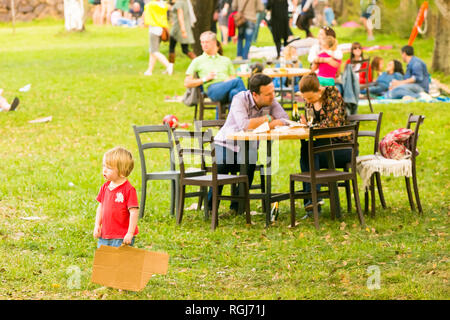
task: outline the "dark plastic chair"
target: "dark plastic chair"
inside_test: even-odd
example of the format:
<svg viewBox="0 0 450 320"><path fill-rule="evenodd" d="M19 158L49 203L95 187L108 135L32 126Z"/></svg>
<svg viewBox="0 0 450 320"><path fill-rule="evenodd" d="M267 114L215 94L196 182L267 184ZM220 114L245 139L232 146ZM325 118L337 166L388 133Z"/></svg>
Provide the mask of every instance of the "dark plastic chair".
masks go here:
<svg viewBox="0 0 450 320"><path fill-rule="evenodd" d="M224 119L220 119L218 120L211 120L195 121L194 123L196 131L202 131L202 128L221 128L224 124L226 120ZM255 171L259 171L260 175L260 183L258 184L254 184L253 183L249 190L261 190L261 193L265 193L265 184L264 169L264 165L260 164L256 164ZM265 202L262 198L262 210L265 211ZM209 168L205 168L201 168L206 170ZM201 203L199 203L199 206L201 206Z"/></svg>
<svg viewBox="0 0 450 320"><path fill-rule="evenodd" d="M179 201L179 184L180 172L176 170L174 154L174 145L172 135L172 130L168 124L161 125L133 126L133 128L138 146L141 164L141 178L142 182L141 193L141 197L139 213L140 218L144 217L147 182L151 180L171 180L171 214L175 216L175 207L178 206ZM167 149L170 161L170 170L158 172L148 172L145 154L145 150L150 150L155 151L159 149ZM167 140L163 142L154 142L142 143L141 135L148 133L167 133ZM192 176L204 174L204 170L198 170L189 172L185 175ZM184 196L194 197L201 196L200 192L195 193L190 193Z"/></svg>
<svg viewBox="0 0 450 320"><path fill-rule="evenodd" d="M352 182L356 206L361 226L365 225L364 218L361 211L357 182L356 162L357 138L359 123L332 128L316 129L312 128L309 133L309 142L327 135L338 135L347 133L351 133L351 139L347 142L332 143L330 139L328 144L315 147L313 143L309 143L309 165L310 171L296 174L290 174L290 193L291 215L291 227L295 227L295 199L300 197L304 199L304 195L296 195L295 188L295 182L307 182L311 184L311 191L310 195L312 198L315 226L319 230L318 213L318 193L316 189L317 183L322 185L342 181L352 180ZM337 170L334 166L334 159L333 150L351 149L352 152L350 168L350 172ZM331 168L323 170L315 169L314 157L320 153L328 152L331 157ZM332 206L338 205L333 201L337 197L333 193L333 189L329 187L329 196Z"/></svg>
<svg viewBox="0 0 450 320"><path fill-rule="evenodd" d="M218 200L245 200L246 212L246 220L247 224L251 224L250 207L248 185L248 177L245 175L226 175L218 174L212 133L209 129L207 132L199 132L177 131L174 132L175 141L180 164L180 203L177 212L177 224L181 224L184 208L185 194L185 189L187 185L193 185L201 187L203 191L204 198L207 199L207 188L212 187L212 200L211 229L214 230L218 225ZM185 157L196 155L203 157L202 162L207 162L205 158L209 158L211 165L211 174L206 173L200 176L190 177L186 175ZM245 196L218 196L218 187L222 185L233 184L238 184L240 183L245 186ZM208 206L204 205L205 216L206 218L208 210ZM188 140L188 147L183 147L185 138ZM210 150L205 149L205 144L210 144ZM199 147L194 149L196 139ZM202 143L198 143L198 139L202 139Z"/></svg>
<svg viewBox="0 0 450 320"><path fill-rule="evenodd" d="M360 90L365 89L366 91L366 96L368 100L371 113L373 113L373 108L371 102L369 88L375 85L377 83L375 82L369 82L369 69L371 68L370 63L370 56L369 58L360 60L353 60L352 59L351 64L360 64L361 68L357 71L355 72L360 73L365 72L365 84L360 84ZM362 67L364 63L367 63L365 68L362 68Z"/></svg>
<svg viewBox="0 0 450 320"><path fill-rule="evenodd" d="M368 130L358 130L358 138L363 137L369 137L373 138L373 154L377 153L379 148L379 139L382 117L383 113L381 112L377 114L363 114L349 115L347 119L351 122L362 122L366 123L375 122L375 130L370 131ZM371 178L371 185L370 189L371 197L371 215L374 216L375 214L375 178L379 197L383 208L386 209L386 204L382 188L381 181L381 176L379 172L376 172ZM347 199L347 208L348 212L351 212L351 199L350 186L348 181L338 186L345 186L346 193ZM368 213L369 201L368 190L365 190L365 213ZM348 166L343 170L348 170L350 165L349 163Z"/></svg>
<svg viewBox="0 0 450 320"><path fill-rule="evenodd" d="M410 140L410 144L412 171L412 176L415 198L417 205L419 213L423 214L423 211L419 196L418 186L417 183L416 162L417 152L416 154L417 143L419 135L419 129L425 118L424 116L420 115L415 116L411 113L408 117L406 128L414 130L414 133ZM411 209L413 212L415 209L414 202L413 200L410 183L410 177L405 177L407 191ZM414 123L415 127L413 128Z"/></svg>

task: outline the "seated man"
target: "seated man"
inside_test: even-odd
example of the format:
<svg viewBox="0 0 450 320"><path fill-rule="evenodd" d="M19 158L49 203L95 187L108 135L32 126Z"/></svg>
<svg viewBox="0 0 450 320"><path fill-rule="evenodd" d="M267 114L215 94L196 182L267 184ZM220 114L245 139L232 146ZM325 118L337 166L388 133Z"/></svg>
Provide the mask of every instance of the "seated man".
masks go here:
<svg viewBox="0 0 450 320"><path fill-rule="evenodd" d="M426 64L420 59L415 56L413 47L407 45L401 49L403 61L407 63L407 69L403 80L392 80L390 90L385 95L386 98L396 99L400 99L406 96L414 98L430 98L428 94L429 88L429 75Z"/></svg>
<svg viewBox="0 0 450 320"><path fill-rule="evenodd" d="M240 150L240 146L236 145L231 141L226 140L227 135L243 130L254 129L266 121L272 130L275 126L284 125L283 119L289 119L288 115L279 103L275 100L275 90L271 78L266 75L259 73L251 77L249 81L249 90L238 93L234 98L230 107L230 111L224 124L215 137L215 153L217 164L218 174L235 174L240 171L240 165L244 159L244 150ZM249 187L251 186L254 174L257 154L257 148L256 143L250 145L249 155L250 163L247 174L249 181ZM212 190L210 190L208 196L208 202L209 210L212 210ZM233 202L230 207L233 211L237 212L238 206L238 202ZM222 187L219 187L219 195L222 191Z"/></svg>
<svg viewBox="0 0 450 320"><path fill-rule="evenodd" d="M200 38L203 54L193 59L186 72L186 77L184 82L185 88L197 87L203 85L203 89L212 101L218 101L225 104L230 103L235 95L240 92L246 90L243 80L235 77L235 70L231 61L228 57L222 56L218 53L218 47L216 38L216 34L210 31L207 31L201 34ZM193 78L197 72L200 79Z"/></svg>

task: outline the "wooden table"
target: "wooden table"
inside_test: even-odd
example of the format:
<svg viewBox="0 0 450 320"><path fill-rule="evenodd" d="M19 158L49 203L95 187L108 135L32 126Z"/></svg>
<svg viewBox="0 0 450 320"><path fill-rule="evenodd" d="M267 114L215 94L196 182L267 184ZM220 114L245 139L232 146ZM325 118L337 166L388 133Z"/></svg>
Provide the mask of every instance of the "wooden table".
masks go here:
<svg viewBox="0 0 450 320"><path fill-rule="evenodd" d="M245 162L240 164L240 174L246 175L249 162L249 149L250 141L267 141L267 152L265 176L266 182L266 189L265 193L256 194L251 192L250 199L262 199L265 201L266 217L266 227L270 225L271 221L271 203L289 199L290 197L289 193L273 193L271 184L272 154L272 145L274 141L281 140L298 140L309 139L309 129L306 127L295 127L285 131L272 130L265 133L254 133L250 131L243 131L228 135L226 140L237 141L244 141ZM337 184L329 184L330 192L336 196L332 199L330 207L335 216L339 218L340 216L340 209L339 196ZM323 138L331 138L340 136L342 135L324 135ZM243 212L243 206L240 204L239 212ZM331 165L332 157L328 157L329 165ZM240 191L243 196L243 190Z"/></svg>
<svg viewBox="0 0 450 320"><path fill-rule="evenodd" d="M262 72L272 78L276 78L276 77L280 78L280 89L276 91L280 92L281 101L280 99L279 103L283 106L285 104L291 104L291 108L287 110L291 110L294 102L295 92L295 86L292 80L291 93L291 97L290 101L285 102L283 95L283 78L289 78L300 77L308 74L312 71L310 69L300 68L265 68ZM251 72L237 72L237 76L248 79L252 76Z"/></svg>

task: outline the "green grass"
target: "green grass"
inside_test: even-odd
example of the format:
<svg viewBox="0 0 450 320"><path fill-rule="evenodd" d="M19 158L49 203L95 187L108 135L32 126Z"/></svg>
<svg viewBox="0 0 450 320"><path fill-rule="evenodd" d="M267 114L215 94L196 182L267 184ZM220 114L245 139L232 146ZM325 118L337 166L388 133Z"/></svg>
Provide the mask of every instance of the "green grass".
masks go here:
<svg viewBox="0 0 450 320"><path fill-rule="evenodd" d="M424 209L423 217L410 210L403 178L383 177L383 183L388 209L382 210L378 204L376 218L366 217L367 229L361 229L355 214L345 214L341 221L330 220L328 203L324 208L320 231L316 231L312 221L304 221L295 229L289 229L289 203L280 203L280 219L266 230L264 215L253 216L254 226L245 226L244 216L222 219L216 232L210 231L210 223L204 221L202 212L186 211L182 225L178 227L170 214L169 183L153 181L149 186L145 217L140 221L136 247L170 253L169 273L164 276L154 276L143 291L137 293L105 289L89 281L96 244L92 236L98 190L104 181L100 171L103 152L119 144L132 151L136 159L135 169L128 178L140 194L140 163L132 125L159 124L165 114L176 114L181 122L192 122L193 110L181 104L164 102L164 95L183 94L183 75L190 61L178 49L175 73L172 77L162 76L163 67L158 63L152 77L144 77L148 59L148 30L89 26L84 33L65 33L61 22L18 24L14 36L9 26L1 25L0 84L9 100L16 95L22 100L18 112L0 113L0 299L371 299L449 299L448 281L449 157L449 125L448 104L427 104L423 103L376 105L375 110L384 112L381 135L405 125L408 113L425 115L426 119L421 131L418 162L419 186ZM273 177L274 190L288 191L288 174L299 171L299 142L288 141L281 144L280 172ZM407 41L393 36L377 35L377 44L393 44L394 50L376 52L386 59L399 58L399 48ZM415 45L418 55L431 65L433 39L417 39ZM360 30L355 31L338 28L339 42L361 41L364 45L365 34ZM369 290L366 284L369 278L368 267L374 265L380 267L380 290ZM153 170L163 169L168 158L154 153L149 161ZM81 271L79 288L71 288L73 266ZM258 45L272 45L270 33L263 28ZM52 115L53 119L49 123L29 124L29 120ZM224 49L227 55L234 58L236 47L232 45ZM22 94L17 89L31 83L31 91ZM370 143L361 143L362 153L370 151ZM42 220L28 221L20 218L37 215ZM252 202L252 210L261 211L260 202ZM449 82L449 75L438 75L442 81ZM220 210L224 212L229 204L222 202ZM341 192L341 204L345 207L345 194ZM360 107L360 113L368 113L368 107ZM167 54L167 44L162 44L162 52ZM195 201L189 199L186 208Z"/></svg>

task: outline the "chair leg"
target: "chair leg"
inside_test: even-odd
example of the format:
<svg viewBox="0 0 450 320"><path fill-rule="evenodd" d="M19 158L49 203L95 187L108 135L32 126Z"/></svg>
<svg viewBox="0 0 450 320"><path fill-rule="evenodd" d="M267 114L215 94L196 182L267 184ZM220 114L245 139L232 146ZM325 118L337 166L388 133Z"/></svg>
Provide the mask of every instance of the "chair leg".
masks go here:
<svg viewBox="0 0 450 320"><path fill-rule="evenodd" d="M381 204L384 210L385 209L387 208L382 188L381 181L381 176L379 172L376 172L375 174L377 186L379 196Z"/></svg>
<svg viewBox="0 0 450 320"><path fill-rule="evenodd" d="M218 187L216 186L214 187L212 187L212 211L211 226L211 230L213 230L214 231L218 224Z"/></svg>
<svg viewBox="0 0 450 320"><path fill-rule="evenodd" d="M372 175L370 184L371 198L371 216L374 217L375 215L375 179L374 175Z"/></svg>
<svg viewBox="0 0 450 320"><path fill-rule="evenodd" d="M318 203L317 205L318 200L316 187L315 185L311 185L312 195L312 200L314 217L314 221L316 229L318 230L320 229L318 219ZM332 196L331 194L330 197Z"/></svg>
<svg viewBox="0 0 450 320"><path fill-rule="evenodd" d="M264 167L265 166L261 165L260 170L260 177L261 193L265 193L266 191L265 182ZM262 211L265 212L266 210L266 205L264 199L261 199L262 207Z"/></svg>
<svg viewBox="0 0 450 320"><path fill-rule="evenodd" d="M416 202L418 209L419 213L422 214L423 212L419 196L418 186L417 183L417 179L416 172L415 168L413 168L412 173L413 177L412 175L414 190Z"/></svg>
<svg viewBox="0 0 450 320"><path fill-rule="evenodd" d="M369 88L366 89L366 94L368 99L369 105L371 112L372 114L373 112L373 110L370 97Z"/></svg>
<svg viewBox="0 0 450 320"><path fill-rule="evenodd" d="M142 181L141 194L141 198L139 212L139 218L143 218L145 209L146 193L147 182L144 178Z"/></svg>
<svg viewBox="0 0 450 320"><path fill-rule="evenodd" d="M352 179L353 190L355 199L355 203L359 219L361 226L365 226L365 223L361 208L360 200L359 196L359 192L357 184L357 178L355 177L356 178Z"/></svg>
<svg viewBox="0 0 450 320"><path fill-rule="evenodd" d="M204 201L206 205L207 203L207 199L208 198L204 198L205 191L204 193L204 187L200 187L200 192L202 192L202 193L199 197L198 201L197 210L201 210L201 208ZM205 201L203 200L205 199Z"/></svg>
<svg viewBox="0 0 450 320"><path fill-rule="evenodd" d="M346 181L345 182L345 189L347 201L347 212L350 213L351 213L352 209L352 202L351 195L350 184L348 180Z"/></svg>
<svg viewBox="0 0 450 320"><path fill-rule="evenodd" d="M296 217L295 219L296 214L295 209L295 182L296 181L292 180L290 182L290 204L291 226L292 228L295 227L295 223Z"/></svg>
<svg viewBox="0 0 450 320"><path fill-rule="evenodd" d="M407 190L408 197L410 205L412 211L415 211L415 206L414 204L411 190L410 179L409 177L405 177L406 186Z"/></svg>
<svg viewBox="0 0 450 320"><path fill-rule="evenodd" d="M175 214L175 203L176 203L178 199L176 197L176 184L175 180L171 180L171 196L170 205L171 203L170 211L172 216L176 215Z"/></svg>
<svg viewBox="0 0 450 320"><path fill-rule="evenodd" d="M364 213L366 214L368 213L369 201L369 196L367 188L364 192L364 205L365 205L364 209Z"/></svg>
<svg viewBox="0 0 450 320"><path fill-rule="evenodd" d="M245 203L246 209L246 223L250 225L251 225L250 205L249 190L249 185L248 181L244 184L245 186L245 195L246 199Z"/></svg>
<svg viewBox="0 0 450 320"><path fill-rule="evenodd" d="M183 213L184 209L185 195L185 191L186 187L185 185L181 185L180 189L179 200L179 204L177 212L177 216L176 221L177 219L177 224L181 224L182 220Z"/></svg>

